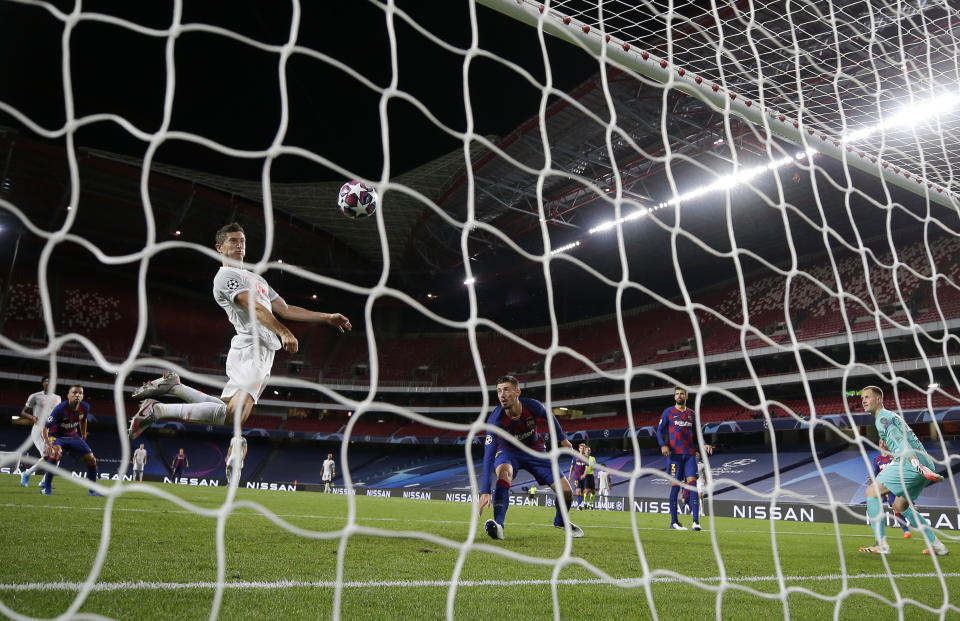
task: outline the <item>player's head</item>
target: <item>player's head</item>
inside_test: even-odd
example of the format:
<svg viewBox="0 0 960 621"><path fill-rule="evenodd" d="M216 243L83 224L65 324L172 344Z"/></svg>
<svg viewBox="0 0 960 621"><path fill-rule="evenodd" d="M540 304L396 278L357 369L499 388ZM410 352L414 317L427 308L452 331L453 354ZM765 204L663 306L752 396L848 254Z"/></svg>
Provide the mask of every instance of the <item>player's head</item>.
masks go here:
<svg viewBox="0 0 960 621"><path fill-rule="evenodd" d="M584 443L580 443L578 447L578 449L579 453L583 454L585 450L586 446Z"/></svg>
<svg viewBox="0 0 960 621"><path fill-rule="evenodd" d="M498 378L496 386L498 398L502 407L506 409L512 408L516 404L520 394L519 383L515 377L509 375Z"/></svg>
<svg viewBox="0 0 960 621"><path fill-rule="evenodd" d="M139 446L140 449L144 449L145 447L145 446L142 442Z"/></svg>
<svg viewBox="0 0 960 621"><path fill-rule="evenodd" d="M587 457L588 456L591 454L591 449L589 446L585 446L584 449L584 453Z"/></svg>
<svg viewBox="0 0 960 621"><path fill-rule="evenodd" d="M332 454L328 454L327 457L328 460L331 460L332 458Z"/></svg>
<svg viewBox="0 0 960 621"><path fill-rule="evenodd" d="M184 453L184 449L182 448L179 449L179 454L183 455L182 454Z"/></svg>
<svg viewBox="0 0 960 621"><path fill-rule="evenodd" d="M43 376L41 382L42 389L45 393L48 389L49 383L49 377L47 376Z"/></svg>
<svg viewBox="0 0 960 621"><path fill-rule="evenodd" d="M882 407L883 399L883 391L879 387L870 385L861 390L861 401L864 411L868 413L873 414Z"/></svg>
<svg viewBox="0 0 960 621"><path fill-rule="evenodd" d="M76 409L83 400L84 396L84 390L82 386L78 384L70 385L67 395L67 400L71 409Z"/></svg>
<svg viewBox="0 0 960 621"><path fill-rule="evenodd" d="M676 405L681 406L685 406L687 399L687 391L683 387L677 386L674 392L674 397Z"/></svg>
<svg viewBox="0 0 960 621"><path fill-rule="evenodd" d="M217 251L224 257L240 261L245 257L245 235L244 230L240 224L233 222L219 229L216 234L215 239L215 246Z"/></svg>

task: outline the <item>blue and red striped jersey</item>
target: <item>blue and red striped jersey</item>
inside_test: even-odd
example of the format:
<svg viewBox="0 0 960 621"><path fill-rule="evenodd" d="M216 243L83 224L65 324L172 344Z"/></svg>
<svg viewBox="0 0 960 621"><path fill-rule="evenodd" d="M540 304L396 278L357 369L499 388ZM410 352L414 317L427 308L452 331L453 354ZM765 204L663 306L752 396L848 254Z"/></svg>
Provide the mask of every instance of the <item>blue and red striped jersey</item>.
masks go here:
<svg viewBox="0 0 960 621"><path fill-rule="evenodd" d="M696 454L698 446L694 428L696 421L694 410L687 408L681 412L675 405L663 411L657 430L658 444L662 446L669 445L672 454L687 455Z"/></svg>
<svg viewBox="0 0 960 621"><path fill-rule="evenodd" d="M874 476L879 475L894 459L892 455L886 454L881 454L874 458L874 469L875 467Z"/></svg>
<svg viewBox="0 0 960 621"><path fill-rule="evenodd" d="M520 443L537 452L546 452L546 435L537 431L538 421L542 422L545 429L549 430L549 418L554 422L558 444L567 438L559 423L552 413L548 414L543 404L535 399L520 397L519 401L522 408L520 415L515 419L499 405L493 411L487 419L487 424L501 428L511 435ZM490 493L492 484L495 457L502 451L517 453L522 452L496 434L488 434L485 439L484 466L480 486L480 493Z"/></svg>
<svg viewBox="0 0 960 621"><path fill-rule="evenodd" d="M580 479L583 475L586 469L586 463L582 461L583 457L575 458L573 462L572 475L571 475L574 480Z"/></svg>
<svg viewBox="0 0 960 621"><path fill-rule="evenodd" d="M75 411L69 408L69 402L64 401L55 407L48 416L45 425L48 431L48 436L53 437L80 437L78 426L81 420L86 418L90 411L90 404L83 400Z"/></svg>

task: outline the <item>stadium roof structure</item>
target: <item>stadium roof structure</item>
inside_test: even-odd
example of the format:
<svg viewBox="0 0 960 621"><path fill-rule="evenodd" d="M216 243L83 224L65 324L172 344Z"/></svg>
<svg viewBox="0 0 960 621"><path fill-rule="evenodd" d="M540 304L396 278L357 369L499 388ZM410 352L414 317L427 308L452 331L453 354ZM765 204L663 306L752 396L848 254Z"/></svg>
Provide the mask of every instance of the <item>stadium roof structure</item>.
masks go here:
<svg viewBox="0 0 960 621"><path fill-rule="evenodd" d="M731 241L773 263L784 260L791 243L799 254L824 251L824 224L840 239L867 239L884 234L887 199L874 177L818 155L813 176L805 160L756 178L745 188L715 192L654 213L648 211L744 168L804 149L679 88L665 88L630 68L596 64L598 71L570 91L550 93L542 120L535 115L503 137L471 141L468 161L458 149L393 177L381 200L391 273L419 282L427 275L451 275L455 283L463 273L462 227L450 225L448 217L463 223L470 203L481 226L470 231L466 254L489 274L516 271L516 258L494 229L528 252L542 254L545 231L553 249L580 241L571 254L610 278L619 279L621 266L612 231L591 235L590 230L617 215L611 197L622 192L621 217L642 210L654 224L624 223L624 241L632 278L654 287L675 281L675 275L659 269L671 251L673 231L681 222L690 257L700 255L700 266L714 267L710 257L731 251ZM839 3L835 29L825 17L826 2L808 2L791 14L781 2L731 2L716 17L692 3L677 3L670 42L663 38L669 27L656 2L643 9L621 2L604 3L607 34L670 60L668 64L783 112L833 136L883 122L878 116L890 103L957 84L956 68L949 62L957 37L956 10L941 4L921 3L913 14L891 15L885 2ZM373 220L351 221L337 214L334 201L340 182L273 183L270 188L274 210L292 217L355 251L375 268L382 262L384 247ZM914 132L863 135L867 148L883 151L890 161L923 162L923 176L944 184L952 183L950 160L956 152L954 119L936 128L937 141L916 141ZM264 199L260 180L242 180L154 161L151 170L258 204ZM926 213L925 200L891 186L892 216L913 224ZM85 181L139 202L138 179L118 182L114 168L106 167ZM572 25L595 23L595 3L566 1L551 3L551 14L573 17ZM85 152L98 159L139 166L138 158L92 149ZM174 222L191 206L171 195L168 207ZM536 172L545 167L544 135L549 145L549 159L539 192ZM702 282L718 282L718 276L701 270ZM802 230L787 233L784 221L796 223ZM610 114L616 114L616 130L608 136ZM865 18L875 25L866 43ZM528 269L540 271L539 264L527 261ZM721 23L724 46L718 50Z"/></svg>

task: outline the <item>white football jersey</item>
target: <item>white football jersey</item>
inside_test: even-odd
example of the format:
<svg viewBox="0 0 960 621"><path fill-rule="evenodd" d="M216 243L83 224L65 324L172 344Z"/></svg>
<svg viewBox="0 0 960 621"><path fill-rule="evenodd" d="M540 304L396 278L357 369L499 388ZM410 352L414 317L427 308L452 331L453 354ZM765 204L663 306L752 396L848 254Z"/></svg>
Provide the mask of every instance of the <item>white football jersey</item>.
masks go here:
<svg viewBox="0 0 960 621"><path fill-rule="evenodd" d="M333 475L334 467L334 462L332 459L328 459L323 462L322 467L322 475L323 479L331 479Z"/></svg>
<svg viewBox="0 0 960 621"><path fill-rule="evenodd" d="M609 481L609 473L603 470L601 470L598 475L599 483L599 488L603 489L608 487Z"/></svg>
<svg viewBox="0 0 960 621"><path fill-rule="evenodd" d="M25 406L36 419L35 425L40 426L44 425L49 414L61 401L61 396L54 394L48 394L41 391L31 394L28 398Z"/></svg>
<svg viewBox="0 0 960 621"><path fill-rule="evenodd" d="M141 448L137 448L133 453L133 457L134 465L142 469L147 459L147 451Z"/></svg>
<svg viewBox="0 0 960 621"><path fill-rule="evenodd" d="M236 297L240 292L253 291L255 295L255 302L271 310L271 302L279 296L266 282L261 276L240 268L221 266L214 279L213 293L216 301L225 311L236 332L232 340L231 347L238 349L252 346L254 337L258 337L262 346L273 351L281 348L281 342L278 336L261 324L255 322L255 317L251 317L247 306L236 301Z"/></svg>
<svg viewBox="0 0 960 621"><path fill-rule="evenodd" d="M237 461L242 462L244 458L244 452L247 447L247 439L242 436L238 437L233 437L230 442L231 451L230 456L231 461Z"/></svg>

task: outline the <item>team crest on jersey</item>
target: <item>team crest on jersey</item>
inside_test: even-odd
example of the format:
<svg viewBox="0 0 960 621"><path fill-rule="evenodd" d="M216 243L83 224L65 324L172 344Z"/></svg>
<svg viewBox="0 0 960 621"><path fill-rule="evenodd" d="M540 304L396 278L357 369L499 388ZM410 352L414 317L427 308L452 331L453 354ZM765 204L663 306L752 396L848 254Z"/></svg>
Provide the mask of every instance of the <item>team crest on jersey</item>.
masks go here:
<svg viewBox="0 0 960 621"><path fill-rule="evenodd" d="M884 429L888 428L893 422L893 421L884 417L879 420L879 424L883 425Z"/></svg>
<svg viewBox="0 0 960 621"><path fill-rule="evenodd" d="M228 290L236 290L241 288L242 284L239 280L231 278L226 281L225 286Z"/></svg>
<svg viewBox="0 0 960 621"><path fill-rule="evenodd" d="M534 429L536 425L536 421L533 418L526 420L526 425L528 429Z"/></svg>

